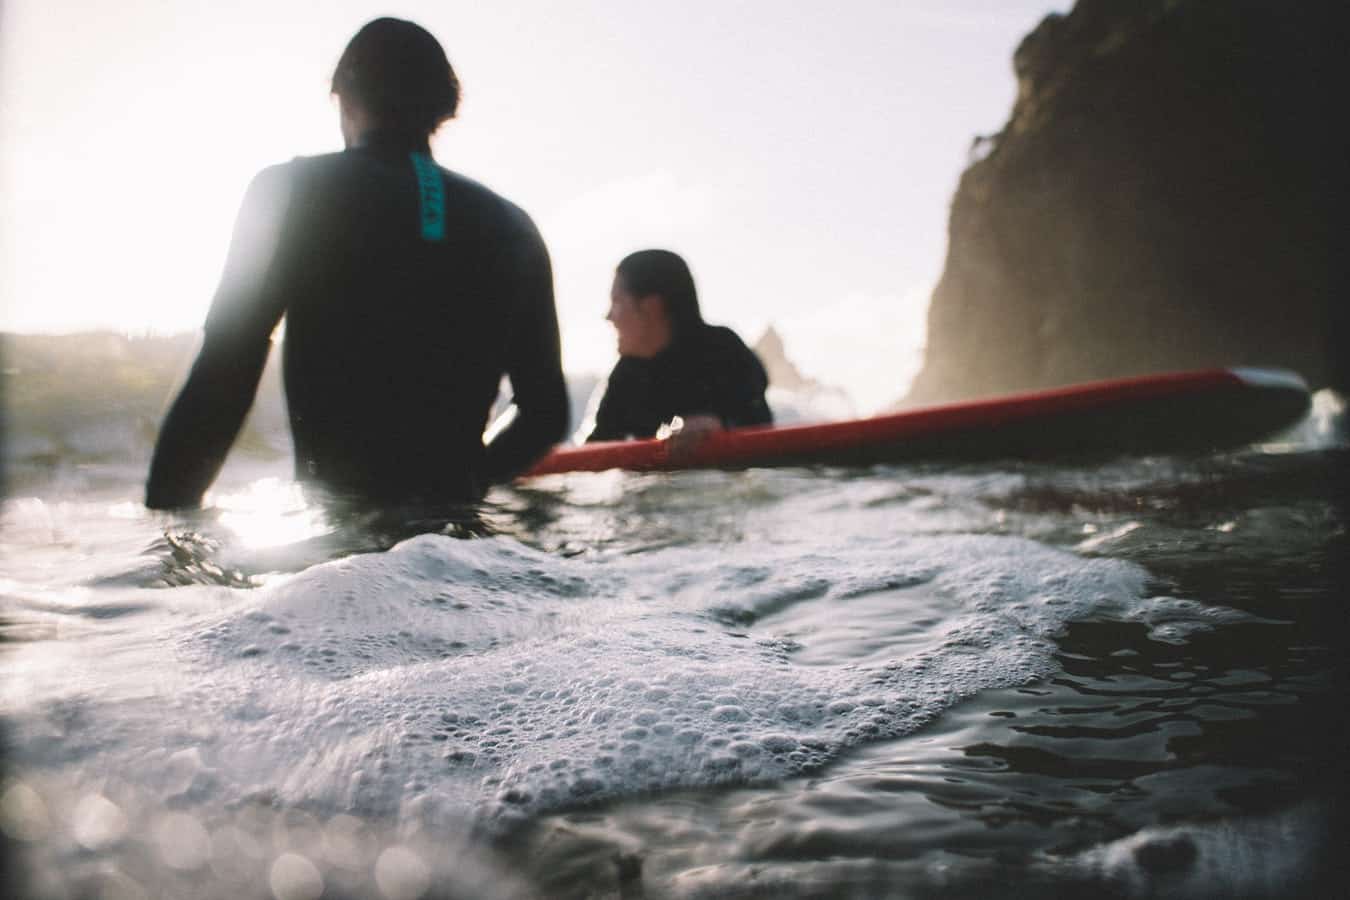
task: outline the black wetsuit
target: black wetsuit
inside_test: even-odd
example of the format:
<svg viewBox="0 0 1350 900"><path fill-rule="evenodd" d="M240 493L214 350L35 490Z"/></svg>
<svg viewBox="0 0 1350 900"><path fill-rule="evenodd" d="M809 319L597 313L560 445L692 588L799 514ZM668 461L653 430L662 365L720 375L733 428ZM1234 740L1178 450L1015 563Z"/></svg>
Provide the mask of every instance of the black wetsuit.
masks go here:
<svg viewBox="0 0 1350 900"><path fill-rule="evenodd" d="M729 328L701 323L651 359L622 357L611 373L588 441L653 437L661 424L669 422L674 416L716 415L727 428L772 424L772 415L763 396L769 382L762 363Z"/></svg>
<svg viewBox="0 0 1350 900"><path fill-rule="evenodd" d="M245 199L222 280L206 322L203 347L160 432L147 485L147 506L165 508L196 505L215 477L250 407L276 325L285 315L284 380L298 479L376 501L477 499L491 482L509 478L529 465L565 434L569 416L548 255L537 231L525 212L478 184L434 165L425 138L377 133L344 152L296 160L260 172ZM509 376L519 416L485 449L480 438L503 375Z"/></svg>

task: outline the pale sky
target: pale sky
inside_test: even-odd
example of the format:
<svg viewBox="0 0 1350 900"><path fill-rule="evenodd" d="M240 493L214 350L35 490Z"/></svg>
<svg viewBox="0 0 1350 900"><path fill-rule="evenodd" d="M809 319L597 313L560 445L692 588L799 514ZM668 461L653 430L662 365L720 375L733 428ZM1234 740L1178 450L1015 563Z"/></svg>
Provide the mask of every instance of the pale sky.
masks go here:
<svg viewBox="0 0 1350 900"><path fill-rule="evenodd" d="M1062 0L855 0L839 4L712 0L660 4L617 0L527 1L493 4L416 0L392 6L349 0L313 4L280 0L0 0L0 193L0 330L178 332L198 328L209 304L244 187L257 170L273 162L342 148L327 80L344 44L362 23L382 14L414 19L441 39L464 87L460 117L443 128L432 145L441 164L477 179L526 208L540 227L552 253L566 367L573 372L603 372L614 362L613 333L603 320L614 264L631 250L660 245L683 254L694 270L706 319L735 327L750 344L772 323L805 374L849 389L862 413L900 397L919 363L927 301L945 254L948 205L973 137L1002 127L1015 94L1010 56L1019 39Z"/></svg>

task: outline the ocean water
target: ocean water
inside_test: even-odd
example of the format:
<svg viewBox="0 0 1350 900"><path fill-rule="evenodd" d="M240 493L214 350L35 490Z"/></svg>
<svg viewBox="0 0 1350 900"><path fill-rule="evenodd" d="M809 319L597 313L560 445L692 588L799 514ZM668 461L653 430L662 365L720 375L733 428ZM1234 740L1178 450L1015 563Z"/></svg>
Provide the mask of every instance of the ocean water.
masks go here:
<svg viewBox="0 0 1350 900"><path fill-rule="evenodd" d="M235 460L216 490L214 511L190 517L149 514L139 505L140 461L112 458L17 472L0 521L0 719L5 754L0 806L9 896L75 898L916 897L1051 896L1190 897L1331 896L1344 887L1342 813L1347 751L1345 412L1337 398L1322 395L1311 419L1276 442L1213 455L645 475L615 472L552 477L493 491L483 508L449 518L427 510L380 517L323 506L286 482L278 460Z"/></svg>

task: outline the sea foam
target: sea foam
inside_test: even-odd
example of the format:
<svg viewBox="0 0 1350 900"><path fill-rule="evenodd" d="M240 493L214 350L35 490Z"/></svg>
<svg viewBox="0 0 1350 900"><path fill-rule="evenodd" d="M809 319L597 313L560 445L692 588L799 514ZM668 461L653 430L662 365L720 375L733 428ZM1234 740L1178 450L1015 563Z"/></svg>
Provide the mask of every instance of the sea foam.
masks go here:
<svg viewBox="0 0 1350 900"><path fill-rule="evenodd" d="M1126 562L1084 558L1019 538L976 536L874 540L820 555L767 546L722 554L684 548L602 558L560 559L505 538L464 541L427 534L382 553L348 557L251 590L213 588L216 612L199 598L188 613L161 619L158 640L77 661L79 690L67 686L30 730L82 736L63 753L84 756L87 767L121 773L177 807L261 799L288 806L426 821L472 820L501 828L544 811L652 791L774 779L819 767L852 744L911 733L959 699L980 690L1029 683L1054 671L1051 637L1068 621L1096 614L1121 616L1144 605L1145 571ZM19 746L53 746L30 735Z"/></svg>

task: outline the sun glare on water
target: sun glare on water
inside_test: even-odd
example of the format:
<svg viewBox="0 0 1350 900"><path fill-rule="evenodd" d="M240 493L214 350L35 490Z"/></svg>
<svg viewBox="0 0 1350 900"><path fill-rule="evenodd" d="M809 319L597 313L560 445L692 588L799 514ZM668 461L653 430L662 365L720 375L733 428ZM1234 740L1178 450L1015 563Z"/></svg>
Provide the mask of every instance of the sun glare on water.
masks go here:
<svg viewBox="0 0 1350 900"><path fill-rule="evenodd" d="M269 476L253 482L241 491L214 496L214 505L222 511L220 522L238 537L240 544L249 549L278 547L321 536L332 531L321 507L307 502L298 483Z"/></svg>

